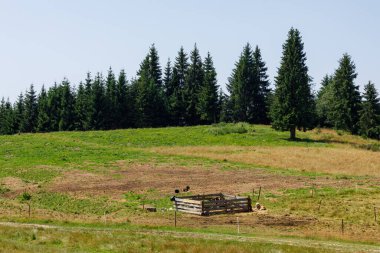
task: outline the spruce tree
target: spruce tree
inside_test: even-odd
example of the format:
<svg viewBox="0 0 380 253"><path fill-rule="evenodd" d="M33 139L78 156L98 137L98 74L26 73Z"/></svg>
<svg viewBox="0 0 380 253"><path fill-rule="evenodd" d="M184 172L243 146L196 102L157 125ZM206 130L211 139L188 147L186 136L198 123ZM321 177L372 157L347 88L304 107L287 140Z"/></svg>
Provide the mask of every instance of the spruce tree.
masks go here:
<svg viewBox="0 0 380 253"><path fill-rule="evenodd" d="M254 78L253 73L254 66L253 53L251 47L249 43L244 47L239 59L235 64L235 67L232 72L231 76L228 81L227 88L230 94L229 100L230 106L232 113L233 120L237 122L242 121L248 122L250 118L250 113L255 109L251 109L252 103L252 93L258 93L258 86L255 92L252 87L253 87Z"/></svg>
<svg viewBox="0 0 380 253"><path fill-rule="evenodd" d="M373 83L369 81L364 88L364 92L363 96L364 100L362 103L362 108L360 112L360 118L359 127L360 125L359 133L364 136L371 138L380 139L380 100L378 96L379 95Z"/></svg>
<svg viewBox="0 0 380 253"><path fill-rule="evenodd" d="M117 112L118 105L117 104L116 83L116 79L111 67L110 67L108 71L108 73L106 81L106 89L105 94L106 98L105 119L105 128L108 129L115 129L118 127Z"/></svg>
<svg viewBox="0 0 380 253"><path fill-rule="evenodd" d="M125 128L133 126L132 124L133 118L132 111L132 107L134 98L130 96L130 91L125 71L121 70L118 77L116 88L116 119L118 123L117 126L120 128Z"/></svg>
<svg viewBox="0 0 380 253"><path fill-rule="evenodd" d="M105 128L105 119L106 105L105 88L103 76L102 77L101 73L97 73L97 74L92 84L91 93L91 107L92 107L90 111L92 113L91 118L91 125L92 129L97 130L104 130Z"/></svg>
<svg viewBox="0 0 380 253"><path fill-rule="evenodd" d="M81 130L81 131L90 129L89 122L87 119L88 115L88 102L89 98L86 92L85 86L84 86L82 82L81 82L78 87L77 92L74 109L75 111L76 118L75 123L75 129L77 130Z"/></svg>
<svg viewBox="0 0 380 253"><path fill-rule="evenodd" d="M0 135L6 135L13 134L14 132L14 127L13 129L14 123L14 118L13 109L11 103L9 102L9 98L6 102L4 98L3 97L0 103Z"/></svg>
<svg viewBox="0 0 380 253"><path fill-rule="evenodd" d="M175 60L173 68L172 75L171 88L167 88L166 90L168 98L168 106L172 124L177 125L185 125L185 121L186 107L184 94L185 92L185 87L186 77L188 74L189 65L188 61L188 57L183 47L181 47Z"/></svg>
<svg viewBox="0 0 380 253"><path fill-rule="evenodd" d="M275 81L276 87L273 102L271 109L272 127L277 130L290 130L290 139L293 140L296 138L296 128L305 130L313 127L314 106L310 83L311 79L308 74L308 68L306 65L306 55L304 51L304 46L299 32L297 29L291 28L288 34L288 37L283 46L283 55L281 59L281 64Z"/></svg>
<svg viewBox="0 0 380 253"><path fill-rule="evenodd" d="M25 105L24 116L25 120L23 122L23 127L22 127L25 132L35 132L36 130L37 125L38 111L37 98L36 93L34 89L34 85L32 84L29 89L26 93L25 100Z"/></svg>
<svg viewBox="0 0 380 253"><path fill-rule="evenodd" d="M50 130L50 116L48 100L47 93L44 86L42 86L41 91L38 98L38 111L37 130L39 132L49 132Z"/></svg>
<svg viewBox="0 0 380 253"><path fill-rule="evenodd" d="M252 123L267 124L269 123L269 118L268 114L269 110L269 105L268 98L270 93L269 82L267 72L267 68L263 60L261 55L261 51L257 45L253 53L253 83L251 89L250 100L250 104L248 112L248 121Z"/></svg>
<svg viewBox="0 0 380 253"><path fill-rule="evenodd" d="M199 100L197 106L197 112L200 117L201 124L208 124L217 122L219 117L218 112L218 88L216 76L216 73L211 55L208 53L204 61L203 68L204 75L202 87L201 86L198 98Z"/></svg>
<svg viewBox="0 0 380 253"><path fill-rule="evenodd" d="M75 98L70 85L69 81L65 78L62 82L61 87L61 95L60 93L61 105L60 111L59 130L62 131L69 131L74 129L75 125L75 107L74 109L75 102Z"/></svg>
<svg viewBox="0 0 380 253"><path fill-rule="evenodd" d="M190 54L190 64L187 73L185 83L184 94L185 106L186 110L185 115L185 120L187 125L195 125L200 122L200 118L196 108L198 103L198 99L199 93L202 87L204 78L204 74L202 64L202 60L198 49L196 43L194 47Z"/></svg>
<svg viewBox="0 0 380 253"><path fill-rule="evenodd" d="M331 121L336 129L345 130L350 132L354 134L358 132L359 113L361 100L359 89L359 87L355 85L354 81L357 76L356 69L355 65L351 58L348 54L344 54L342 58L339 61L339 68L335 71L332 89L333 98L333 102L332 109L329 120Z"/></svg>
<svg viewBox="0 0 380 253"><path fill-rule="evenodd" d="M24 97L22 93L20 93L15 104L14 105L14 125L13 127L15 131L15 133L18 133L23 132L24 120L25 120L24 115Z"/></svg>
<svg viewBox="0 0 380 253"><path fill-rule="evenodd" d="M166 111L161 77L161 68L160 68L158 55L154 45L152 45L147 56L145 58L141 64L138 73L138 78L136 84L136 105L138 113L138 119L137 124L141 127L153 127L162 126L166 124L164 119L166 115Z"/></svg>
<svg viewBox="0 0 380 253"><path fill-rule="evenodd" d="M51 87L50 87L47 93L48 101L49 114L50 128L49 126L50 131L59 131L59 124L61 116L61 87L54 83L55 84Z"/></svg>
<svg viewBox="0 0 380 253"><path fill-rule="evenodd" d="M317 94L316 102L316 106L317 124L321 127L332 127L332 123L329 120L329 114L331 113L331 109L333 105L333 96L332 91L333 81L333 77L328 75L325 75L321 82L321 87Z"/></svg>

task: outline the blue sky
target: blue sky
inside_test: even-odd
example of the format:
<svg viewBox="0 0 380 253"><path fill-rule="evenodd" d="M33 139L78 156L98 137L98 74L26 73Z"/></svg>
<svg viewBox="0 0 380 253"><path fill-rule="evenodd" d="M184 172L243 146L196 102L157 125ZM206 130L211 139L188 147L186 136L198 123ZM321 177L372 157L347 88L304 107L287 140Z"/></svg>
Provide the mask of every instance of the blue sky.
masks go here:
<svg viewBox="0 0 380 253"><path fill-rule="evenodd" d="M349 1L339 0L331 1L283 0L261 1L236 0L232 1L214 0L162 0L158 1L150 0L129 1L115 0L102 1L76 0L55 1L49 0L0 0L0 96L9 97L12 101L33 82L39 91L42 84L50 86L66 77L75 85L85 78L86 72L105 72L111 65L115 72L125 69L129 78L134 77L141 61L146 54L150 45L154 42L160 54L161 65L165 64L168 57L174 59L181 45L189 52L196 42L203 57L209 50L213 56L218 75L218 82L223 88L244 45L248 42L261 48L263 57L267 64L271 83L276 74L287 33L292 26L300 30L304 42L308 60L309 71L317 90L321 79L325 74L334 72L338 65L338 59L346 52L351 55L357 66L358 77L356 83L362 87L371 79L380 91L380 68L378 62L380 58L380 14L380 1L373 0Z"/></svg>

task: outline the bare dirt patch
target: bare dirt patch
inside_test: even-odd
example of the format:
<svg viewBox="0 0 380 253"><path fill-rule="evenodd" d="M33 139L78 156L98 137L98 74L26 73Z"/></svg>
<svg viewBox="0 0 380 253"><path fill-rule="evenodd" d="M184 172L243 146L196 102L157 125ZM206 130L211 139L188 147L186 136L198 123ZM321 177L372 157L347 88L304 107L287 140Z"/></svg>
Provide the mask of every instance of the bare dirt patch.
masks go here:
<svg viewBox="0 0 380 253"><path fill-rule="evenodd" d="M254 165L274 167L274 168L295 169L303 171L333 173L363 176L362 175L380 176L380 153L376 152L358 149L344 145L334 145L337 146L333 148L303 147L254 147L224 146L218 146L178 147L159 147L150 149L154 152L169 155L183 155L187 156L208 158L220 160L227 160L236 162L240 162Z"/></svg>
<svg viewBox="0 0 380 253"><path fill-rule="evenodd" d="M30 183L28 183L19 178L13 177L6 177L0 180L1 189L6 189L6 191L1 195L4 197L8 198L12 198L21 194L26 191L31 192L35 191L37 189L38 185Z"/></svg>
<svg viewBox="0 0 380 253"><path fill-rule="evenodd" d="M221 169L216 166L211 168L195 167L183 167L174 165L132 164L120 160L116 165L118 169L111 170L106 174L97 174L78 170L65 172L62 176L55 179L48 187L50 191L68 193L77 196L85 196L104 195L112 197L114 199L124 199L123 194L129 191L140 192L145 192L152 189L163 197L174 193L175 188L181 190L189 185L191 193L197 194L221 192L231 194L251 193L253 189L263 188L263 192L307 187L312 186L320 187L325 186L348 186L353 184L350 180L344 179L340 180L326 177L321 177L314 179L304 176L298 176L282 175L269 172L264 169L243 169L225 170Z"/></svg>

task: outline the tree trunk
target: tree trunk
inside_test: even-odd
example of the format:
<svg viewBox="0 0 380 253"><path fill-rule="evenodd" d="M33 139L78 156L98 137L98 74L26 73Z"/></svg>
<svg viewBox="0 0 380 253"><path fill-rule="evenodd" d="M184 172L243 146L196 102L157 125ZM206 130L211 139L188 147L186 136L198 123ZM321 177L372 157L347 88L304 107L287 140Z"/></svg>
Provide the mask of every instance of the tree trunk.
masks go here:
<svg viewBox="0 0 380 253"><path fill-rule="evenodd" d="M290 129L290 138L291 140L295 140L296 138L296 130L295 126L291 126Z"/></svg>

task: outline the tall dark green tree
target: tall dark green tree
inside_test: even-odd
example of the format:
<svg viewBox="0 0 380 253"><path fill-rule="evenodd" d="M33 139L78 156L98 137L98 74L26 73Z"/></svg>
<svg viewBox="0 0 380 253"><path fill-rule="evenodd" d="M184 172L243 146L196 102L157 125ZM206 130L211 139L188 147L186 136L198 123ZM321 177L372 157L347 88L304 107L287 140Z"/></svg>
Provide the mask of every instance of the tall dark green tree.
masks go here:
<svg viewBox="0 0 380 253"><path fill-rule="evenodd" d="M23 121L25 120L24 115L24 97L22 93L20 93L15 104L14 105L14 132L17 133L23 132L23 128L24 124Z"/></svg>
<svg viewBox="0 0 380 253"><path fill-rule="evenodd" d="M185 114L185 120L187 125L197 125L200 121L200 116L198 113L196 108L199 101L199 93L202 87L204 79L204 75L201 56L200 57L199 51L196 44L190 54L190 64L187 73L185 82L184 93L184 99L186 111Z"/></svg>
<svg viewBox="0 0 380 253"><path fill-rule="evenodd" d="M118 114L117 109L118 109L117 100L117 98L116 79L111 67L110 67L108 71L108 74L106 80L106 92L105 90L106 105L105 112L106 110L105 117L105 128L108 129L115 129L119 126L118 125L119 122L117 118Z"/></svg>
<svg viewBox="0 0 380 253"><path fill-rule="evenodd" d="M76 117L75 124L75 129L78 130L86 130L90 129L90 127L88 117L89 117L88 112L89 107L88 106L89 102L88 102L90 98L86 91L85 86L81 83L80 83L77 90L75 104L74 108Z"/></svg>
<svg viewBox="0 0 380 253"><path fill-rule="evenodd" d="M133 111L133 102L134 98L131 95L130 87L129 87L125 71L121 70L118 77L116 88L116 119L118 123L117 126L119 128L123 128L132 127L133 125L134 118Z"/></svg>
<svg viewBox="0 0 380 253"><path fill-rule="evenodd" d="M329 120L329 116L327 116L331 113L331 109L333 105L333 95L332 91L333 81L333 77L329 75L325 75L321 82L321 87L317 94L316 101L316 109L317 123L319 127L332 127L332 123Z"/></svg>
<svg viewBox="0 0 380 253"><path fill-rule="evenodd" d="M288 37L283 46L283 55L281 59L281 64L276 77L275 80L276 87L273 102L271 108L272 127L277 130L290 130L290 139L294 140L296 137L296 129L308 130L314 126L313 120L314 116L314 103L310 85L311 79L308 73L308 68L306 65L306 54L304 51L304 45L300 33L297 29L291 28L288 34Z"/></svg>
<svg viewBox="0 0 380 253"><path fill-rule="evenodd" d="M44 86L42 86L41 91L38 98L38 111L37 130L39 132L49 132L50 130L50 114L47 93Z"/></svg>
<svg viewBox="0 0 380 253"><path fill-rule="evenodd" d="M203 79L203 83L200 89L198 98L199 100L196 108L200 117L200 122L203 124L217 123L219 117L218 96L218 88L216 76L217 76L211 55L208 53L204 61L203 68L204 77Z"/></svg>
<svg viewBox="0 0 380 253"><path fill-rule="evenodd" d="M232 112L232 116L234 121L243 121L248 122L250 118L250 112L254 110L249 108L252 106L251 98L253 91L252 87L254 80L253 72L254 64L252 48L248 42L247 45L244 47L239 59L236 63L231 75L228 81L227 89L230 94L229 98L230 108ZM258 86L257 89L258 92Z"/></svg>
<svg viewBox="0 0 380 253"><path fill-rule="evenodd" d="M60 113L59 130L62 131L69 131L74 129L75 127L75 98L71 87L69 82L66 78L62 81L61 88L61 104Z"/></svg>
<svg viewBox="0 0 380 253"><path fill-rule="evenodd" d="M138 116L137 126L142 127L153 127L162 126L166 124L165 120L166 115L166 111L162 84L161 75L161 68L160 68L158 55L154 45L152 45L147 56L145 58L141 64L138 73L138 78L136 84L135 82L137 92L136 97L136 105Z"/></svg>
<svg viewBox="0 0 380 253"><path fill-rule="evenodd" d="M336 129L344 130L348 131L352 133L358 133L359 125L358 126L359 119L359 115L361 100L359 89L359 87L355 85L354 81L357 77L356 68L354 63L351 58L348 54L344 54L342 58L339 61L339 68L335 71L332 89L333 97L333 103L329 120L331 121Z"/></svg>
<svg viewBox="0 0 380 253"><path fill-rule="evenodd" d="M51 87L50 87L47 93L48 101L49 115L50 127L50 131L59 131L59 124L61 116L61 87L56 84L58 83L53 83L55 84Z"/></svg>
<svg viewBox="0 0 380 253"><path fill-rule="evenodd" d="M4 98L3 97L0 103L0 134L3 135L13 134L15 132L13 127L14 125L14 115L12 106L8 99L6 102Z"/></svg>
<svg viewBox="0 0 380 253"><path fill-rule="evenodd" d="M362 103L362 108L360 112L360 116L359 127L360 125L359 133L364 136L371 138L380 139L380 102L379 95L373 83L369 81L364 88L364 92L363 96L364 100Z"/></svg>
<svg viewBox="0 0 380 253"><path fill-rule="evenodd" d="M183 47L181 47L175 60L172 72L172 79L170 85L166 89L166 93L168 101L168 105L169 113L171 119L171 123L175 125L184 125L185 123L186 106L185 99L185 86L186 78L188 74L189 65L188 61L188 57Z"/></svg>
<svg viewBox="0 0 380 253"><path fill-rule="evenodd" d="M38 114L38 110L37 97L36 93L34 89L34 85L32 84L26 94L24 102L25 109L24 112L24 117L23 126L22 128L24 132L36 132Z"/></svg>
<svg viewBox="0 0 380 253"><path fill-rule="evenodd" d="M263 60L261 55L261 51L257 45L253 53L253 83L251 89L251 93L249 98L250 102L248 113L248 121L252 123L269 124L269 103L268 99L270 93L269 82L267 72L267 68Z"/></svg>
<svg viewBox="0 0 380 253"><path fill-rule="evenodd" d="M95 130L101 130L105 129L105 119L106 107L105 86L103 77L101 73L97 73L94 80L92 84L91 93L91 101L90 103L92 108L91 111L92 115L91 116L91 128Z"/></svg>

